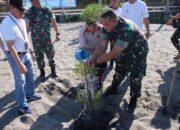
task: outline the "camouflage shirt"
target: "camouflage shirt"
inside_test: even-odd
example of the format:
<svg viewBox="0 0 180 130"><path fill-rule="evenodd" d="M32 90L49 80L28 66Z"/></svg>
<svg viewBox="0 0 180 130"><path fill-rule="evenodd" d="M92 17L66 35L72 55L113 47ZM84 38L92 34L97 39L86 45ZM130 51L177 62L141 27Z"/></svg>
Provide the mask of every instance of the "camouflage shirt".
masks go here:
<svg viewBox="0 0 180 130"><path fill-rule="evenodd" d="M29 22L30 26L31 34L33 43L39 43L40 41L38 40L41 40L41 42L47 42L50 40L51 40L50 28L51 26L51 20L55 18L53 14L51 9L45 6L41 6L41 8L38 8L32 7L26 12L25 17L26 22Z"/></svg>
<svg viewBox="0 0 180 130"><path fill-rule="evenodd" d="M137 62L136 63L140 61L146 56L148 52L148 48L147 41L142 31L131 21L126 19L126 20L122 18L119 18L119 21L117 27L111 32L107 32L103 27L101 34L101 39L107 41L113 41L109 43L113 44L113 46L123 48L125 49L121 55L126 55L128 60L132 63L135 62Z"/></svg>

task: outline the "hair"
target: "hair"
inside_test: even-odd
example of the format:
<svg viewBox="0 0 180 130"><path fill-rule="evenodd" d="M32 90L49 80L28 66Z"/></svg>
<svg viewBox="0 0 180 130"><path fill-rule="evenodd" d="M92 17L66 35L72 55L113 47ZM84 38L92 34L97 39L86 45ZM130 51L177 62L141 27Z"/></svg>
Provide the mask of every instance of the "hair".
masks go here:
<svg viewBox="0 0 180 130"><path fill-rule="evenodd" d="M86 24L89 25L96 25L96 22L92 21L86 21Z"/></svg>
<svg viewBox="0 0 180 130"><path fill-rule="evenodd" d="M118 18L118 17L115 12L111 9L106 7L107 8L105 8L101 11L105 13L102 13L100 19L104 19L113 20Z"/></svg>

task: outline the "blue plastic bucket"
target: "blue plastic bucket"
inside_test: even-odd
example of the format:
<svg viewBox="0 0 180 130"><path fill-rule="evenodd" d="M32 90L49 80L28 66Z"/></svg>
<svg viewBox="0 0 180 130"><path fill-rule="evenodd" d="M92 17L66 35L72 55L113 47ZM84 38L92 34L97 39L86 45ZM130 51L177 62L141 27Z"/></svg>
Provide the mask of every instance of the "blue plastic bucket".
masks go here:
<svg viewBox="0 0 180 130"><path fill-rule="evenodd" d="M75 52L75 56L76 60L80 61L87 60L89 56L89 55L88 51L83 49L80 49Z"/></svg>

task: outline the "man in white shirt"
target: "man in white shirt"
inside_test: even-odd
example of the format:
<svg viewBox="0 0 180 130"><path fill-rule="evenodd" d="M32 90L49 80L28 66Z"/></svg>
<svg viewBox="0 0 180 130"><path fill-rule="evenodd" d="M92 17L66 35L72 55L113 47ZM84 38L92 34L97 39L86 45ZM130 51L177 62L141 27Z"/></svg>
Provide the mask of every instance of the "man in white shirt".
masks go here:
<svg viewBox="0 0 180 130"><path fill-rule="evenodd" d="M128 0L128 2L125 2L122 7L121 12L121 16L124 18L129 19L133 21L135 23L143 30L144 24L146 29L145 35L148 40L150 34L149 27L149 18L148 20L149 15L146 4L143 1L139 0Z"/></svg>
<svg viewBox="0 0 180 130"><path fill-rule="evenodd" d="M25 6L24 8L23 0L10 0L10 11L8 16L6 16L2 22L1 29L0 31L2 35L2 37L4 41L4 51L13 73L15 81L15 90L16 100L19 106L19 110L25 114L31 114L32 112L28 105L27 100L37 100L41 99L41 97L35 94L35 86L32 62L32 57L35 61L35 57L34 53L29 46L29 42L28 40L25 21L23 19L25 11Z"/></svg>

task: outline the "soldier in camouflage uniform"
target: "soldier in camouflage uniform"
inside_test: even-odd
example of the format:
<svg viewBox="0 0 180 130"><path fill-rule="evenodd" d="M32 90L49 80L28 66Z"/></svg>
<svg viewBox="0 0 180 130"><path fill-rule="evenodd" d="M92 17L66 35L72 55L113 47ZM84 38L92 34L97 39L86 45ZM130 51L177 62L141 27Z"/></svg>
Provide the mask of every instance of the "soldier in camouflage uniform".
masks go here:
<svg viewBox="0 0 180 130"><path fill-rule="evenodd" d="M51 67L51 76L53 77L57 77L57 75L55 69L55 64L54 57L55 53L53 45L51 38L50 28L52 23L52 25L55 30L56 34L56 40L61 40L59 39L59 35L60 33L58 32L57 25L55 20L55 16L53 14L51 9L45 6L41 6L40 1L38 0L31 0L32 6L26 13L25 16L26 23L27 25L27 29L28 31L31 30L31 36L33 45L37 60L38 67L40 70L40 76L43 81L45 77L45 73L44 69L45 67L44 56L44 52L49 62L49 66Z"/></svg>
<svg viewBox="0 0 180 130"><path fill-rule="evenodd" d="M130 93L131 97L128 110L132 110L136 107L137 99L141 94L141 86L142 80L145 75L146 71L146 61L148 50L148 44L143 32L131 21L120 18L121 17L118 18L113 10L108 8L104 8L102 12L101 18L101 22L103 25L103 29L101 33L101 43L98 47L96 51L93 55L88 61L88 62L92 67L96 64L98 64L106 62L114 58L116 59L116 62L115 73L113 77L112 85L109 89L109 94L117 94L119 85L128 74L129 72L130 74ZM114 46L112 50L110 52L103 56L101 54L107 47L109 41L114 41L110 43L114 45Z"/></svg>

